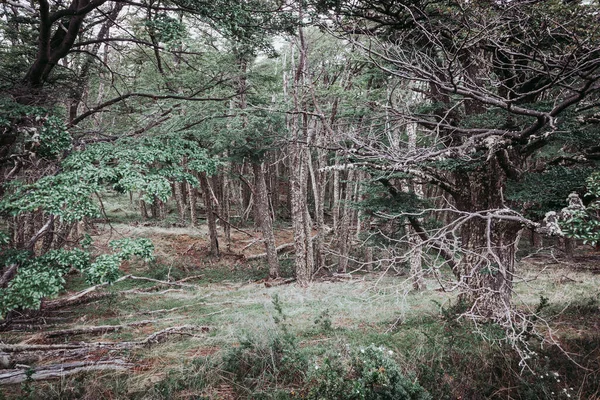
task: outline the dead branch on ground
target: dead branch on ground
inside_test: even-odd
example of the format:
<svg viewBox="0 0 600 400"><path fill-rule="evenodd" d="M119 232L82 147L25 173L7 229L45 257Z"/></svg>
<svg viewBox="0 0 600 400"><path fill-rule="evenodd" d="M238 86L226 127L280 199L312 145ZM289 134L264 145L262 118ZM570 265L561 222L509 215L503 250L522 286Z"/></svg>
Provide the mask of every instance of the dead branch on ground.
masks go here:
<svg viewBox="0 0 600 400"><path fill-rule="evenodd" d="M81 372L98 371L102 370L125 371L133 367L134 364L126 362L120 359L115 359L107 361L81 361L43 366L33 369L33 374L28 374L29 369L24 368L20 369L4 370L0 375L0 385L16 384L21 383L27 380L45 380L57 378L61 378Z"/></svg>
<svg viewBox="0 0 600 400"><path fill-rule="evenodd" d="M192 333L198 331L203 332L207 332L211 329L205 326L185 325L166 328L152 334L141 340L125 342L92 342L94 343L79 342L59 344L0 344L0 352L13 353L36 351L50 351L59 350L82 349L90 349L90 350L102 348L109 349L128 349L136 347L143 347L162 342L167 337L171 335L183 335L195 337L200 337Z"/></svg>

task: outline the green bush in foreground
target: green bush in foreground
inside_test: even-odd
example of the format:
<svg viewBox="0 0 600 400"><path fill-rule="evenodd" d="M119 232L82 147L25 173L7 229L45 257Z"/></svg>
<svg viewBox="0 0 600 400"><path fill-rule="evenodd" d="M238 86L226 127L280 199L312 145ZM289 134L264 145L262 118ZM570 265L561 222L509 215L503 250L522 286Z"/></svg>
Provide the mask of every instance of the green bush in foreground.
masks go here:
<svg viewBox="0 0 600 400"><path fill-rule="evenodd" d="M403 375L398 365L392 357L393 351L371 345L353 352L347 358L340 355L329 356L323 359L322 362L312 367L308 382L308 399L319 400L339 399L360 400L426 400L431 398L424 388L414 381Z"/></svg>

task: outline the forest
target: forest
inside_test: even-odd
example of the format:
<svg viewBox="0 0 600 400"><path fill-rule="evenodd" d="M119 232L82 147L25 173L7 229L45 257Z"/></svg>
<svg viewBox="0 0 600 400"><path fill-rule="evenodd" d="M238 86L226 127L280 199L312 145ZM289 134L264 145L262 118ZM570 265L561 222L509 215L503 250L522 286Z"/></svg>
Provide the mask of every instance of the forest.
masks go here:
<svg viewBox="0 0 600 400"><path fill-rule="evenodd" d="M407 399L600 399L600 1L589 0L0 0L0 399Z"/></svg>

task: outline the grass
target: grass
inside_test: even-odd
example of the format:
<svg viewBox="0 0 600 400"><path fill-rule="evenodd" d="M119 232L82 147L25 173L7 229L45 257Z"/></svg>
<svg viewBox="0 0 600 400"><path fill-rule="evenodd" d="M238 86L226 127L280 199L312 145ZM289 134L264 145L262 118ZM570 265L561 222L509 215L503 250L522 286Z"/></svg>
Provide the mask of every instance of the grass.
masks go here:
<svg viewBox="0 0 600 400"><path fill-rule="evenodd" d="M433 290L437 285L433 279L427 282L429 290L417 294L409 290L403 277L368 274L343 282L317 282L305 288L294 284L270 287L256 281L267 277L267 269L259 263L248 264L233 258L218 262L202 252L204 235L152 227L135 230L130 226L113 225L119 234L138 235L150 233L160 255L155 263L129 263L124 272L156 279L176 279L201 274L194 288L181 288L163 293L128 294L73 308L66 314L71 320L51 329L90 325L120 324L155 318L155 323L98 336L79 336L62 340L116 341L137 340L169 326L190 324L209 327L208 332L199 333L197 337L171 337L167 342L119 354L141 367L128 374L94 373L61 380L27 384L29 388L13 387L6 390L3 398L90 399L122 399L231 398L235 395L250 398L288 398L301 389L301 380L275 374L265 366L258 375L239 380L230 367L240 360L286 368L266 358L285 355L313 364L332 352L342 354L349 349L382 345L391 350L402 371L420 382L435 399L509 398L514 399L555 398L592 398L599 375L599 298L600 276L565 264L543 265L523 261L519 270L523 280L515 286L517 307L535 309L542 296L548 299L543 314L567 351L573 351L572 357L590 370L580 370L557 348L538 349L539 353L531 363L532 371L521 371L518 356L502 343L485 341L469 324L459 324L445 313L455 301L454 295ZM113 292L152 286L149 282L124 281L109 288ZM69 277L68 291L82 290L86 285L81 276L73 275ZM15 344L31 335L17 332L2 339ZM492 326L482 326L490 336L498 334ZM291 274L291 262L283 261L287 274ZM97 238L100 242L108 237L106 231ZM559 373L561 383L549 376ZM150 313L174 308L173 312ZM194 251L186 252L190 244L194 244ZM547 373L548 379L539 381Z"/></svg>

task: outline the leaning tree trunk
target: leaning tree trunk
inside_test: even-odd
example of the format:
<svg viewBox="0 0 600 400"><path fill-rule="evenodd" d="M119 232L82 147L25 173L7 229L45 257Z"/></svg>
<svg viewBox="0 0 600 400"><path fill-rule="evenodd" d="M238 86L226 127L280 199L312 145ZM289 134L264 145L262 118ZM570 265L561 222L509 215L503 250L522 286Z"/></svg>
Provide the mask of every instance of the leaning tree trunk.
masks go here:
<svg viewBox="0 0 600 400"><path fill-rule="evenodd" d="M515 255L517 242L522 226L516 221L490 218L486 211L506 208L502 195L506 181L506 177L496 158L492 157L488 163L474 171L455 174L458 187L464 188L456 203L458 209L466 213L471 213L471 217L460 228L461 243L464 255L457 270L463 290L461 297L470 303L477 315L486 318L500 318L510 308L513 285L513 278L515 267Z"/></svg>
<svg viewBox="0 0 600 400"><path fill-rule="evenodd" d="M269 205L267 187L263 168L264 164L254 163L253 167L255 183L255 190L257 213L261 230L263 235L263 240L267 256L267 260L269 268L269 277L275 279L279 277L280 273L272 221Z"/></svg>

